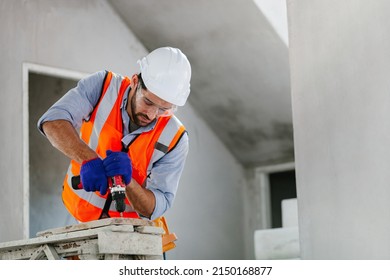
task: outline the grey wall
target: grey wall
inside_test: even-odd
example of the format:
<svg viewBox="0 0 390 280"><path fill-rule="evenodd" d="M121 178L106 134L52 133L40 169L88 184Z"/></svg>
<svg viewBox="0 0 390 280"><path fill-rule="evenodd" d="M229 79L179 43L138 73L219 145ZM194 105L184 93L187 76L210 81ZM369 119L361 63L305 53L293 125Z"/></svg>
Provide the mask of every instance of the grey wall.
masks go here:
<svg viewBox="0 0 390 280"><path fill-rule="evenodd" d="M302 255L303 259L390 259L390 213L389 209L390 187L390 144L390 106L390 54L390 2L383 0L372 1L358 0L288 0L289 34L293 115L300 234Z"/></svg>
<svg viewBox="0 0 390 280"><path fill-rule="evenodd" d="M1 60L0 69L0 81L2 85L0 111L0 126L2 133L0 140L0 151L2 158L0 168L0 175L2 179L2 195L0 199L0 224L8 226L0 226L0 242L11 240L22 239L24 230L23 199L23 137L29 137L23 134L23 109L22 74L22 63L27 62L90 73L103 69L108 69L126 75L130 75L137 71L136 60L147 53L145 49L105 1L99 0L75 1L51 1L47 0L31 1L5 1L0 1L1 15L0 20L0 34L2 39L0 47ZM240 259L250 257L245 250L244 242L254 234L247 236L242 229L243 203L240 194L245 185L244 171L234 158L188 103L185 108L179 109L178 114L190 133L190 151L176 201L167 214L170 229L179 236L178 248L169 253L169 258L196 259ZM50 215L50 209L45 209L44 219L58 219ZM41 145L40 141L47 141L39 137L34 145ZM42 160L48 160L53 157L42 155ZM192 94L196 94L196 89L192 89ZM63 177L63 172L57 176Z"/></svg>
<svg viewBox="0 0 390 280"><path fill-rule="evenodd" d="M190 138L190 148L180 187L173 208L168 211L167 218L170 226L178 236L177 248L168 253L168 258L187 259L238 259L253 258L252 250L244 245L247 240L252 240L253 232L247 232L243 225L246 218L243 213L244 201L242 194L247 187L246 180L242 167L228 151L222 143L191 106L179 110L177 115L186 125Z"/></svg>

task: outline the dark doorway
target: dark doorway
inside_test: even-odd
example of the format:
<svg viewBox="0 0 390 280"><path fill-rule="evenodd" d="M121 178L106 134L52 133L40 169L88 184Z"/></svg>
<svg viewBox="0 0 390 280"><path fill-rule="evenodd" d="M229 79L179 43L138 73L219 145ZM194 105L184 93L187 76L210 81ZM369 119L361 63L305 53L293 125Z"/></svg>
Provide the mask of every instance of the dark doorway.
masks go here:
<svg viewBox="0 0 390 280"><path fill-rule="evenodd" d="M66 79L58 77L29 72L29 77L29 170L29 194L30 200L29 219L30 223L29 228L30 237L35 237L37 232L76 223L76 221L67 211L62 202L61 195L63 180L70 160L53 147L45 137L41 134L37 128L37 121L48 108L71 88L77 84L77 80Z"/></svg>
<svg viewBox="0 0 390 280"><path fill-rule="evenodd" d="M286 199L295 198L297 197L296 187L295 170L290 171L278 172L269 174L269 175L271 202L272 224L272 228L282 227L282 200Z"/></svg>

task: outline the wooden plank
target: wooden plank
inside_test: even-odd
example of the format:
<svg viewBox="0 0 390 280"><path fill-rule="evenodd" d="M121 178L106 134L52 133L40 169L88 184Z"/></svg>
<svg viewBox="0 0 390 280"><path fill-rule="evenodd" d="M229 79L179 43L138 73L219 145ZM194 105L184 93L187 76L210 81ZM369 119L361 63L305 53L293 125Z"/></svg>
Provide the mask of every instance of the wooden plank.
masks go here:
<svg viewBox="0 0 390 280"><path fill-rule="evenodd" d="M69 232L78 231L103 227L111 225L122 225L145 226L152 226L155 224L151 221L131 218L110 218L98 220L82 223L75 225L69 225L69 226L50 229L43 231L37 233L37 236L47 236L52 235Z"/></svg>

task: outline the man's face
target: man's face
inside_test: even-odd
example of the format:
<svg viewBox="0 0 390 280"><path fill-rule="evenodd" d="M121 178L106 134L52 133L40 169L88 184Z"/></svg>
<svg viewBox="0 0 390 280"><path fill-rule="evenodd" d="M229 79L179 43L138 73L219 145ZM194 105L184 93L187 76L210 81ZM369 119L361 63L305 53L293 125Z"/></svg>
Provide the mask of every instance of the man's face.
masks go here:
<svg viewBox="0 0 390 280"><path fill-rule="evenodd" d="M152 122L158 117L163 116L170 116L173 112L175 108L172 104L163 100L147 90L138 85L136 90L131 99L130 106L131 104L131 115L132 119L136 125L143 127L148 125Z"/></svg>

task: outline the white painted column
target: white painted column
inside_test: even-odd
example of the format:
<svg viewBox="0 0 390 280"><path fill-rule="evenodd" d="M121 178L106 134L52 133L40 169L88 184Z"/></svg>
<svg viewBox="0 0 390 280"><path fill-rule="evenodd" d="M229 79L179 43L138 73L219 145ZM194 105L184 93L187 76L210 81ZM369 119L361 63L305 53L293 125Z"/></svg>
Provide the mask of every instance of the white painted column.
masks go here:
<svg viewBox="0 0 390 280"><path fill-rule="evenodd" d="M390 259L390 31L390 1L384 0L369 1L363 0L287 0L289 24L289 33L295 156L297 183L301 253L303 259Z"/></svg>

